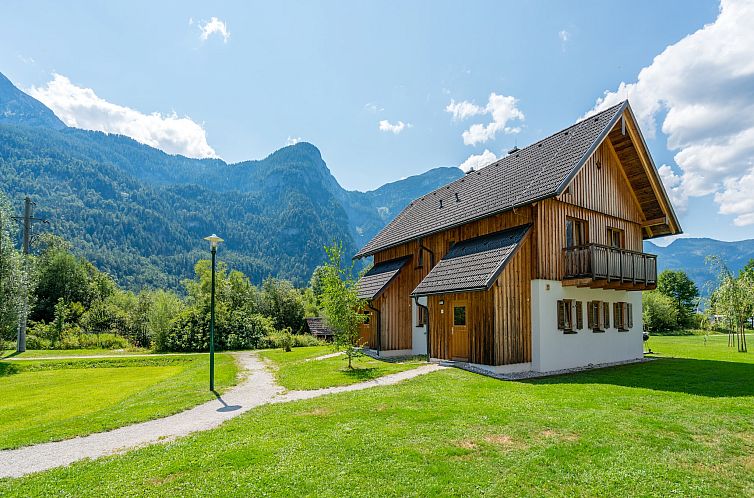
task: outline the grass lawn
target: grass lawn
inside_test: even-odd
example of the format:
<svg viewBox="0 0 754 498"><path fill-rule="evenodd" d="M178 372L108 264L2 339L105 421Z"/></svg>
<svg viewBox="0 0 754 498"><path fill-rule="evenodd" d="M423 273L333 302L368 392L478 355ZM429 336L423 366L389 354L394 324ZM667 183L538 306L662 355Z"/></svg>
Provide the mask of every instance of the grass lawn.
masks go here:
<svg viewBox="0 0 754 498"><path fill-rule="evenodd" d="M114 350L110 349L74 349L72 350L28 350L22 353L17 353L13 350L0 351L0 359L13 358L38 358L47 357L70 356L80 356L105 355L109 356L113 355L123 355L146 354L151 352L145 349L118 349Z"/></svg>
<svg viewBox="0 0 754 498"><path fill-rule="evenodd" d="M203 356L180 356L26 361L20 362L0 361L0 450L103 431L138 422L173 414L210 399L214 396L208 389L208 357ZM220 354L216 359L216 384L222 388L235 383L237 368L231 355Z"/></svg>
<svg viewBox="0 0 754 498"><path fill-rule="evenodd" d="M698 346L702 338L653 338L652 349L679 355L691 345L693 352L683 357L524 382L503 382L455 369L448 369L394 385L292 403L262 406L214 429L164 445L153 446L95 462L84 462L20 479L0 481L0 495L153 496L260 496L264 495L379 496L753 496L754 491L754 353L740 354L717 343Z"/></svg>
<svg viewBox="0 0 754 498"><path fill-rule="evenodd" d="M280 349L259 352L261 356L274 362L276 378L279 384L290 390L309 390L337 386L348 385L411 369L427 363L425 361L411 361L396 363L377 360L364 356L354 359L354 370L347 370L347 358L343 355L321 360L313 360L313 358L333 353L333 348L329 346L317 346L295 348L290 352L285 352Z"/></svg>

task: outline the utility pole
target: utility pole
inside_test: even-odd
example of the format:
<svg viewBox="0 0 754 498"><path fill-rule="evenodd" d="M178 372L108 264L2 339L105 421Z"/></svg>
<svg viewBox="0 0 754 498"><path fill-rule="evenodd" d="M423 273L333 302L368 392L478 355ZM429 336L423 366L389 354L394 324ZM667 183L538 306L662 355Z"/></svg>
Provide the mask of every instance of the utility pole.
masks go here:
<svg viewBox="0 0 754 498"><path fill-rule="evenodd" d="M48 223L48 221L43 219L33 217L33 208L36 204L32 202L30 197L26 195L24 203L24 213L23 217L13 217L16 221L21 221L23 225L23 243L22 247L23 257L23 272L22 309L19 319L19 323L17 339L17 352L21 353L26 351L26 334L28 315L29 280L28 261L28 256L30 251L33 223L36 222Z"/></svg>

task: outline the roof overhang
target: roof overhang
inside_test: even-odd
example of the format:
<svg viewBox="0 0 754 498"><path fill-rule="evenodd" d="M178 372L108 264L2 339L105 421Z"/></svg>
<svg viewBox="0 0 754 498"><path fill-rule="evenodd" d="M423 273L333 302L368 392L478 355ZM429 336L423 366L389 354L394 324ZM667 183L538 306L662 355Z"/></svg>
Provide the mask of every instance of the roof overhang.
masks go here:
<svg viewBox="0 0 754 498"><path fill-rule="evenodd" d="M411 260L411 256L407 256L379 263L375 265L361 277L357 283L357 291L359 299L364 299L371 301L379 297L396 277L407 262Z"/></svg>
<svg viewBox="0 0 754 498"><path fill-rule="evenodd" d="M515 255L530 232L531 223L459 242L438 262L414 290L411 295L415 297L449 293L485 291L492 287L508 263Z"/></svg>

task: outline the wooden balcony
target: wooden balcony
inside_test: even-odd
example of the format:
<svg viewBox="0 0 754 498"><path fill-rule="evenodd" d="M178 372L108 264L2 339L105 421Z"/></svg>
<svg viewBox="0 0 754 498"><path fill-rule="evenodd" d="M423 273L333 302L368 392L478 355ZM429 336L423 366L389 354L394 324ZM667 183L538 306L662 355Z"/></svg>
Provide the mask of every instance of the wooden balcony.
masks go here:
<svg viewBox="0 0 754 498"><path fill-rule="evenodd" d="M583 287L631 290L651 290L656 288L657 276L656 255L632 251L596 244L588 244L563 249L564 265L563 285Z"/></svg>

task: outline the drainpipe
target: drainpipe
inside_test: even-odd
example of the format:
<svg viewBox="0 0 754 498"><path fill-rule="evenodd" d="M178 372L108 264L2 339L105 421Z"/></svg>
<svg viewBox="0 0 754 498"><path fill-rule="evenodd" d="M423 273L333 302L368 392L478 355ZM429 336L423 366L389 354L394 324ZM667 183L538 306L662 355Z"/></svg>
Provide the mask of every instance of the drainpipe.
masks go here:
<svg viewBox="0 0 754 498"><path fill-rule="evenodd" d="M367 305L371 310L375 312L376 329L377 343L377 353L379 357L381 350L381 314L380 310L372 306L372 301L367 301Z"/></svg>
<svg viewBox="0 0 754 498"><path fill-rule="evenodd" d="M427 337L426 338L427 351L428 363L429 363L431 358L430 349L430 327L429 312L428 307L423 305L419 303L419 296L414 296L414 299L416 306L424 309L426 314L426 325L425 323Z"/></svg>

